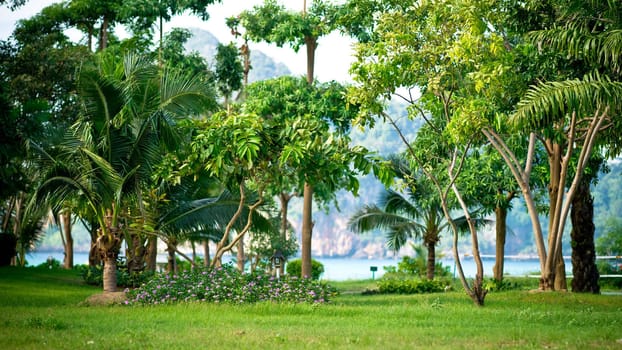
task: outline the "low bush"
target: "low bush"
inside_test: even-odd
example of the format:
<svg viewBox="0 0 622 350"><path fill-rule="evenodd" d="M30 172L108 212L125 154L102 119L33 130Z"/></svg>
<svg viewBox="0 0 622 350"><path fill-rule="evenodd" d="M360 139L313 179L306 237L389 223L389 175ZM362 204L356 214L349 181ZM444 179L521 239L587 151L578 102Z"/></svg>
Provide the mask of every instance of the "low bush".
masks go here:
<svg viewBox="0 0 622 350"><path fill-rule="evenodd" d="M117 286L124 288L136 288L150 279L154 274L151 272L134 272L130 273L126 268L117 267ZM103 267L101 266L77 265L75 268L77 269L80 275L86 283L90 285L103 286Z"/></svg>
<svg viewBox="0 0 622 350"><path fill-rule="evenodd" d="M447 288L449 288L451 283L447 280L443 279L437 279L431 280L415 278L406 274L393 273L389 275L384 275L377 283L379 293L392 294L417 294L428 293L443 292Z"/></svg>
<svg viewBox="0 0 622 350"><path fill-rule="evenodd" d="M301 276L302 270L302 259L296 259L287 262L286 271L289 276ZM313 258L311 262L312 274L311 278L318 281L321 275L325 270L323 264Z"/></svg>
<svg viewBox="0 0 622 350"><path fill-rule="evenodd" d="M335 295L335 291L329 286L316 280L285 276L279 280L274 277L263 272L255 272L251 274L241 273L229 264L221 268L190 271L186 271L178 275L158 274L138 288L126 291L127 297L126 305L168 304L182 302L205 302L238 304L265 301L301 303L323 303L328 301L331 296Z"/></svg>
<svg viewBox="0 0 622 350"><path fill-rule="evenodd" d="M61 268L61 262L55 258L49 257L48 258L45 262L40 263L40 264L35 266L35 268L42 268L53 269L57 269Z"/></svg>
<svg viewBox="0 0 622 350"><path fill-rule="evenodd" d="M622 264L620 264L619 260L612 261L598 261L597 264L598 271L600 275L622 275ZM622 289L622 278L599 278L599 284L601 288L618 289Z"/></svg>

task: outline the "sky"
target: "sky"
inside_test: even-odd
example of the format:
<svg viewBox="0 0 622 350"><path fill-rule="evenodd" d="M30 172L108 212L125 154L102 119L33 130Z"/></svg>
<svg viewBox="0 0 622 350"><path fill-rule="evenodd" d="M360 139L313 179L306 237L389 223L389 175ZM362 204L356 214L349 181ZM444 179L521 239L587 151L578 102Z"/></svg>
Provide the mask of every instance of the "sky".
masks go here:
<svg viewBox="0 0 622 350"><path fill-rule="evenodd" d="M335 80L342 83L351 81L348 72L352 59L352 40L336 32L319 39L319 43L316 53L315 72L316 78L322 81ZM190 28L194 27L210 31L214 35L222 42L227 43L234 40L225 24L225 18L236 15L245 10L261 4L264 0L223 0L223 3L209 6L210 19L205 21L193 16L180 16L165 24L165 30L175 27ZM5 40L10 36L17 20L30 17L38 13L42 8L58 1L52 0L29 0L25 5L13 13L5 6L0 6L0 40ZM251 43L251 49L261 50L279 62L283 63L291 70L294 75L306 75L306 57L304 47L297 54L289 47L280 48L263 43ZM302 10L303 2L299 0L280 0L280 3L293 10Z"/></svg>

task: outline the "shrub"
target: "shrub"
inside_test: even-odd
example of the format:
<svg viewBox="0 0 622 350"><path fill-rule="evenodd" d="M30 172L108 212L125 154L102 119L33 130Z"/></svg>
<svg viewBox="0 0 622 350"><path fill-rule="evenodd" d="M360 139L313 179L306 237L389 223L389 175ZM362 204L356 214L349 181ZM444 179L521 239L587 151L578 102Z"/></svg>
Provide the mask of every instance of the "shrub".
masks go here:
<svg viewBox="0 0 622 350"><path fill-rule="evenodd" d="M510 281L507 279L497 280L493 278L487 278L483 284L483 288L490 292L507 291L512 290L523 289L519 284L514 281Z"/></svg>
<svg viewBox="0 0 622 350"><path fill-rule="evenodd" d="M400 277L396 274L392 274L389 276L383 276L377 283L379 293L394 294L416 294L429 293L442 292L451 285L448 280L438 279L431 280L408 277L405 274Z"/></svg>
<svg viewBox="0 0 622 350"><path fill-rule="evenodd" d="M296 259L287 262L286 271L289 276L301 276L302 270L302 259ZM323 264L313 258L311 262L312 274L311 278L318 281L321 275L325 270Z"/></svg>
<svg viewBox="0 0 622 350"><path fill-rule="evenodd" d="M608 261L597 261L597 267L600 275L622 275L622 264L620 264L618 260L612 262ZM599 279L599 286L606 288L618 289L622 289L622 278L603 278Z"/></svg>
<svg viewBox="0 0 622 350"><path fill-rule="evenodd" d="M49 257L48 258L45 262L40 263L40 264L35 266L35 268L57 269L61 268L61 262L55 258Z"/></svg>
<svg viewBox="0 0 622 350"><path fill-rule="evenodd" d="M266 301L300 303L326 303L335 292L331 287L318 281L286 276L279 280L263 272L258 272L245 274L238 271L229 264L221 268L186 271L178 275L159 274L138 288L126 291L127 295L126 305L170 304L180 302L199 302L230 303L239 304Z"/></svg>
<svg viewBox="0 0 622 350"><path fill-rule="evenodd" d="M426 277L427 273L427 256L423 254L417 254L417 257L412 257L404 256L398 264L397 272L408 274L421 277L421 278ZM441 262L436 262L435 265L434 277L452 277L449 266L443 266Z"/></svg>
<svg viewBox="0 0 622 350"><path fill-rule="evenodd" d="M117 267L116 276L117 274L117 286L121 287L136 288L150 279L154 273L146 271L129 273L129 271L125 268ZM103 286L103 267L99 265L92 267L88 265L79 265L75 267L85 282L90 285Z"/></svg>

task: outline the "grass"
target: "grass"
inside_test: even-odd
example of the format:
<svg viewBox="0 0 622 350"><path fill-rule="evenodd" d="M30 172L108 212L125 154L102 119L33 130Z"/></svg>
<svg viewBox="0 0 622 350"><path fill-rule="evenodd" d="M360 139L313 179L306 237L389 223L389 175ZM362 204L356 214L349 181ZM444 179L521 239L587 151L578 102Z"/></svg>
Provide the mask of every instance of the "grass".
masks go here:
<svg viewBox="0 0 622 350"><path fill-rule="evenodd" d="M241 306L199 303L141 307L109 306L84 306L81 302L101 289L83 285L74 271L4 268L0 272L0 349L248 349L544 349L622 349L622 295L588 295L568 293L533 293L521 291L489 293L484 307L476 307L462 291L423 295L360 295L361 291L373 287L374 281L347 281L333 284L344 292L326 305L261 303Z"/></svg>

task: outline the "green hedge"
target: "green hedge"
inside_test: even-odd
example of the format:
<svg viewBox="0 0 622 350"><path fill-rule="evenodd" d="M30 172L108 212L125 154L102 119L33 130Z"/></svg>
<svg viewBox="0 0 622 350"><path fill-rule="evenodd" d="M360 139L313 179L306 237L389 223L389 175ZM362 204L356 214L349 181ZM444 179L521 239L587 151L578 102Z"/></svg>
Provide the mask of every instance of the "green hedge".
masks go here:
<svg viewBox="0 0 622 350"><path fill-rule="evenodd" d="M296 276L300 277L302 272L302 259L296 259L287 262L286 271L288 275L292 276ZM323 264L316 260L312 259L311 264L312 262L312 274L311 278L318 281L321 275L325 270Z"/></svg>
<svg viewBox="0 0 622 350"><path fill-rule="evenodd" d="M377 283L379 293L392 294L417 294L428 293L443 292L450 284L448 281L440 279L429 280L414 278L382 278Z"/></svg>

